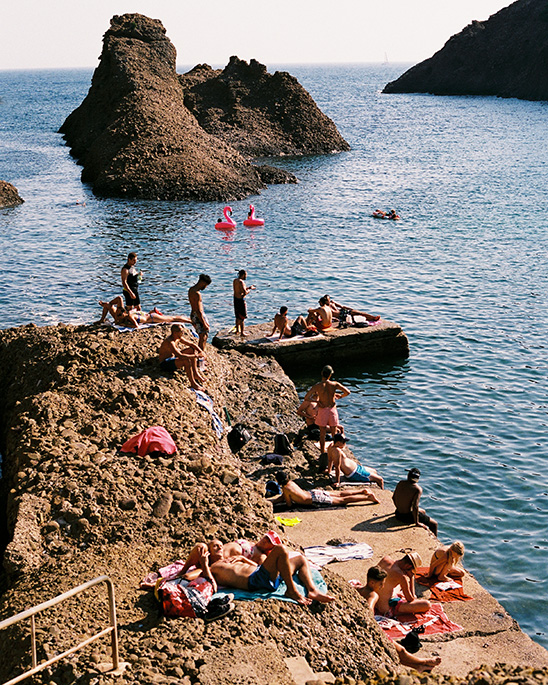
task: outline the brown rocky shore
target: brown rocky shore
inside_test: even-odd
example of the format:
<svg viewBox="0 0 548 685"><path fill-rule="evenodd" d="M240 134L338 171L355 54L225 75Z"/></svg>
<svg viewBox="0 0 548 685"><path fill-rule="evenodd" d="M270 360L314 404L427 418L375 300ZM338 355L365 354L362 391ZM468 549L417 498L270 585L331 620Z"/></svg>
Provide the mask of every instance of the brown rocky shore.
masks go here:
<svg viewBox="0 0 548 685"><path fill-rule="evenodd" d="M20 196L16 187L9 183L5 181L0 180L0 208L9 207L13 207L22 204L24 201Z"/></svg>
<svg viewBox="0 0 548 685"><path fill-rule="evenodd" d="M296 448L285 464L294 475L312 477L317 447L297 438L301 426L294 415L298 400L294 385L273 359L208 348L208 380L205 386L222 418L225 406L235 422L243 421L254 438L235 456L214 433L208 413L198 406L183 374L166 377L157 370L156 351L167 329L155 328L122 334L104 327L59 326L39 328L32 325L0 331L0 449L3 456L2 502L6 503L8 542L4 554L0 620L105 573L114 580L118 610L121 658L130 664L117 683L293 683L281 657L304 657L314 672L329 671L348 685L361 681L399 685L439 682L485 685L492 683L548 683L547 669L494 665L477 670L459 682L455 677L409 674L397 664L394 649L365 609L363 601L341 575L324 569L323 574L337 603L310 609L279 602L240 602L227 618L207 625L202 620L163 619L153 596L138 589L139 581L151 570L185 555L196 541L210 536L254 538L275 525L271 505L264 498L264 483L276 468L260 466L258 457L272 451L274 434L282 430L296 441ZM106 625L104 593L97 589L57 607L37 622L40 661L74 644L76 640ZM34 681L42 683L105 683L113 680L100 674L96 664L110 660L106 639L43 671ZM124 441L150 425L164 425L179 447L174 457L121 455L119 448ZM5 682L30 664L28 625L21 624L1 634L0 679ZM237 663L243 668L238 678L227 676ZM359 507L365 516L371 508Z"/></svg>
<svg viewBox="0 0 548 685"><path fill-rule="evenodd" d="M383 93L402 93L423 92L441 95L493 95L531 100L548 100L548 72L546 68L548 44L548 7L545 0L518 0L484 21L474 21L460 32L449 39L443 48L428 59L412 67L396 80L387 84Z"/></svg>

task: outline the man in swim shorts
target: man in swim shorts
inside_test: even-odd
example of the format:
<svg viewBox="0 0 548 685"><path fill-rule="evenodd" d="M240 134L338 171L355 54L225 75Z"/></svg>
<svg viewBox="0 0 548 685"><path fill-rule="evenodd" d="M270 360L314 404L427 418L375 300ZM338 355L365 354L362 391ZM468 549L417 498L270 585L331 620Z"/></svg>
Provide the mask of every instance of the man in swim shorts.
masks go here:
<svg viewBox="0 0 548 685"><path fill-rule="evenodd" d="M336 400L348 396L351 392L341 384L331 379L333 372L332 366L325 366L322 371L322 380L310 388L304 399L310 401L316 399L318 409L316 419L316 423L320 428L320 453L325 454L325 442L326 430L328 425L333 436L339 424L339 419L336 407Z"/></svg>
<svg viewBox="0 0 548 685"><path fill-rule="evenodd" d="M378 566L387 572L386 581L378 593L377 610L380 614L393 618L402 613L423 613L429 610L431 606L430 601L417 598L415 591L415 582L414 577L417 569L422 563L419 554L415 552L410 552L397 561L386 556L381 559ZM401 590L401 594L395 594L398 586Z"/></svg>
<svg viewBox="0 0 548 685"><path fill-rule="evenodd" d="M308 309L308 315L306 319L306 322L308 326L314 325L318 331L326 330L332 327L332 310L328 305L328 301L325 296L319 299L320 308Z"/></svg>
<svg viewBox="0 0 548 685"><path fill-rule="evenodd" d="M199 337L198 345L204 351L210 328L208 321L204 311L201 292L211 283L211 277L206 274L200 274L198 282L188 290L188 297L191 307L191 314L190 319Z"/></svg>
<svg viewBox="0 0 548 685"><path fill-rule="evenodd" d="M236 334L240 334L243 338L246 335L244 331L245 324L245 320L247 317L247 310L245 298L249 292L256 289L256 286L246 286L245 281L247 277L247 272L243 269L238 272L238 277L233 282L234 309L235 313L235 322Z"/></svg>
<svg viewBox="0 0 548 685"><path fill-rule="evenodd" d="M159 349L159 357L160 367L163 371L170 372L174 372L181 368L184 368L192 388L199 390L203 390L201 385L205 380L198 370L197 360L200 358L205 358L205 354L201 348L193 342L183 338L183 327L178 324L171 325L171 334L162 343Z"/></svg>
<svg viewBox="0 0 548 685"><path fill-rule="evenodd" d="M428 529L437 537L438 525L436 521L427 515L424 509L419 509L419 503L422 492L422 488L417 484L421 474L419 469L415 467L408 471L407 479L399 481L394 491L392 498L396 509L395 514L396 519L402 523L413 524Z"/></svg>
<svg viewBox="0 0 548 685"><path fill-rule="evenodd" d="M298 486L295 482L290 480L286 471L278 471L275 476L276 480L282 489L282 495L277 499L285 502L289 508L295 505L307 507L318 506L345 506L352 503L360 503L371 502L375 504L380 503L374 494L365 488L358 490L344 490L334 493L329 492L322 490L316 489L309 491L304 490Z"/></svg>
<svg viewBox="0 0 548 685"><path fill-rule="evenodd" d="M376 483L382 490L384 487L384 481L374 468L367 468L363 466L347 456L344 451L344 447L348 440L340 433L336 433L333 438L333 443L329 446L327 451L328 457L328 463L327 472L330 473L333 468L335 469L335 487L339 487L342 473L346 481L365 483Z"/></svg>
<svg viewBox="0 0 548 685"><path fill-rule="evenodd" d="M288 309L286 306L282 306L279 311L274 317L273 328L270 335L271 337L278 331L280 331L279 341L284 337L289 338L306 333L311 327L307 326L306 321L303 316L298 316L290 326L287 315Z"/></svg>

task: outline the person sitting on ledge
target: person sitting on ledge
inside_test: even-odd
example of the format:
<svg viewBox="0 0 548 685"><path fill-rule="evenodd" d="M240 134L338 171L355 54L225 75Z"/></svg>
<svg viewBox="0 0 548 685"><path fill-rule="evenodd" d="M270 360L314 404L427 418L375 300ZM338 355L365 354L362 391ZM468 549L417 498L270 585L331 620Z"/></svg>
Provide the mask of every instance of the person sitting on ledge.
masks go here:
<svg viewBox="0 0 548 685"><path fill-rule="evenodd" d="M282 489L282 494L278 499L285 502L289 508L295 505L309 507L318 505L329 506L345 506L352 503L360 503L371 502L375 504L380 503L375 495L365 488L360 490L343 490L336 493L332 493L324 490L316 489L309 491L304 490L298 486L295 482L290 480L286 471L278 471L275 476L276 480Z"/></svg>
<svg viewBox="0 0 548 685"><path fill-rule="evenodd" d="M368 569L367 576L367 585L358 588L358 592L367 602L369 608L374 614L379 598L379 594L383 589L388 574L386 570L382 569L378 566L373 566ZM393 643L401 663L420 672L430 672L433 668L441 663L441 658L424 658L418 657L410 653L399 642L395 641Z"/></svg>
<svg viewBox="0 0 548 685"><path fill-rule="evenodd" d="M282 340L283 337L289 338L305 334L308 330L312 330L312 327L308 326L303 316L298 316L290 326L287 315L288 309L286 306L282 306L279 311L274 317L273 328L270 337L272 337L278 330L280 333L278 340Z"/></svg>
<svg viewBox="0 0 548 685"><path fill-rule="evenodd" d="M379 589L376 607L379 614L395 619L399 614L418 613L424 613L432 607L429 600L417 598L415 591L415 573L422 562L418 553L411 552L398 560L394 560L387 556L383 557L378 564L380 568L387 572L386 580L383 586Z"/></svg>
<svg viewBox="0 0 548 685"><path fill-rule="evenodd" d="M202 349L196 344L189 340L183 340L183 327L178 324L171 325L171 333L162 343L159 349L159 357L160 367L163 371L170 372L174 372L183 367L192 388L198 390L203 390L201 383L205 383L205 379L198 369L198 359L206 356Z"/></svg>
<svg viewBox="0 0 548 685"><path fill-rule="evenodd" d="M307 326L313 326L320 332L331 328L333 315L332 311L328 305L328 301L325 296L319 299L320 307L308 309L308 314L306 321Z"/></svg>
<svg viewBox="0 0 548 685"><path fill-rule="evenodd" d="M368 321L373 321L371 322L379 321L381 317L378 315L371 315L365 312L360 311L351 307L339 303L330 298L330 296L326 294L322 299L326 300L328 305L331 310L334 319L339 320L339 315L343 309L353 317L356 316L360 316L364 317Z"/></svg>
<svg viewBox="0 0 548 685"><path fill-rule="evenodd" d="M344 446L348 440L340 433L336 433L333 438L333 442L328 448L327 452L328 456L328 463L327 472L329 475L334 467L335 473L335 487L340 487L341 473L347 481L353 482L370 483L376 483L382 490L384 487L384 482L375 469L363 466L347 456L344 451Z"/></svg>
<svg viewBox="0 0 548 685"><path fill-rule="evenodd" d="M463 557L465 550L463 543L459 541L455 541L449 546L439 548L433 553L428 574L430 578L434 578L440 581L445 582L449 581L453 578L462 578L464 575L464 570L455 566Z"/></svg>
<svg viewBox="0 0 548 685"><path fill-rule="evenodd" d="M436 521L427 515L425 511L419 508L419 503L422 492L422 488L417 483L420 477L421 473L418 468L413 468L408 471L407 479L399 481L393 493L392 499L396 508L395 515L396 519L401 522L418 526L428 529L437 537L438 525Z"/></svg>

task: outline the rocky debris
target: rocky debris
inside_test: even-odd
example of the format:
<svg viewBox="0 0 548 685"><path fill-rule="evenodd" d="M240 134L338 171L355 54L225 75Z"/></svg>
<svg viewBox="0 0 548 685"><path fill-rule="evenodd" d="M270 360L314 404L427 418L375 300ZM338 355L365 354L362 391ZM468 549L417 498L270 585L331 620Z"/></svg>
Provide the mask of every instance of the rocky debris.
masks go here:
<svg viewBox="0 0 548 685"><path fill-rule="evenodd" d="M258 193L268 183L296 183L295 176L281 169L255 166L241 152L267 149L266 139L273 137L268 154L298 154L349 149L332 122L318 110L312 99L293 77L286 74L267 75L265 67L245 64L236 58L219 75L206 65L195 68L193 75L178 76L176 72L176 52L160 21L136 13L113 17L104 38L100 63L94 73L90 90L81 105L70 114L60 129L78 162L83 165L82 180L91 183L95 193L104 196L170 200L224 201ZM286 98L277 104L262 93L267 82L275 95ZM255 92L253 79L257 70ZM199 124L195 113L204 121Z"/></svg>
<svg viewBox="0 0 548 685"><path fill-rule="evenodd" d="M5 181L0 180L0 208L7 207L13 207L23 203L24 201L20 196L16 187L9 183Z"/></svg>
<svg viewBox="0 0 548 685"><path fill-rule="evenodd" d="M206 131L220 138L239 151L252 156L323 154L350 149L332 121L321 112L310 95L293 76L286 72L276 71L273 75L267 72L266 66L253 59L248 63L233 55L224 70L214 70L206 64L199 65L186 74L180 76L185 92L185 104Z"/></svg>
<svg viewBox="0 0 548 685"><path fill-rule="evenodd" d="M493 95L533 100L548 100L548 7L545 0L518 0L508 7L501 10L484 22L474 21L459 33L450 38L443 48L428 59L414 66L396 80L387 84L383 93L399 93L424 92L441 95Z"/></svg>

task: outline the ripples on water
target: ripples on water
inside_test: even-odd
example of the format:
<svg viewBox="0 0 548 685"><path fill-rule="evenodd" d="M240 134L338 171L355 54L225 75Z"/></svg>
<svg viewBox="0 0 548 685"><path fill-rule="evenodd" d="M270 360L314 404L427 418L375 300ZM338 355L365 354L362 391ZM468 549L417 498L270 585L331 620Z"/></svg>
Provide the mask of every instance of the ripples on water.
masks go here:
<svg viewBox="0 0 548 685"><path fill-rule="evenodd" d="M118 294L119 271L129 250L136 250L146 278L141 291L146 302L172 312L187 311L186 290L202 270L215 279L203 297L215 328L232 321L231 282L237 269L246 268L259 290L249 295L250 322L269 317L284 303L295 316L326 292L401 323L410 339L411 355L404 363L345 368L333 361L338 378L352 389L352 396L341 403L341 415L356 454L382 472L391 488L413 464L421 467L425 506L440 523L441 540L462 539L467 547L466 564L534 638L548 647L543 629L548 585L546 578L548 493L545 451L547 414L547 333L546 104L487 98L454 98L417 95L380 95L381 87L404 70L393 65L289 68L333 119L353 149L345 154L279 161L302 180L297 186L274 186L251 200L268 223L264 229L239 229L228 237L212 228L223 207L211 204L100 200L79 182L79 172L56 130L87 93L91 72L0 72L0 177L15 184L26 201L22 207L0 211L2 262L0 270L0 326L89 321L97 317L96 300ZM396 208L405 219L397 225L368 217L374 208ZM237 220L245 218L248 201L231 203ZM316 372L296 380L303 389L316 380Z"/></svg>

